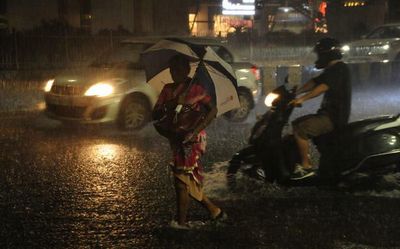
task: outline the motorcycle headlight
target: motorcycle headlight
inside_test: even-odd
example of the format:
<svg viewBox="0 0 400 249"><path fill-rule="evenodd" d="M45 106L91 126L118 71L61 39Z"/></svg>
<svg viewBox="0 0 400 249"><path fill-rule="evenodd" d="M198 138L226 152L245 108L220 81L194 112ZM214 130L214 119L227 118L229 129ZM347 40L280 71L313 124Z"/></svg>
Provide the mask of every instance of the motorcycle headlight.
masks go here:
<svg viewBox="0 0 400 249"><path fill-rule="evenodd" d="M269 93L266 97L264 103L267 107L272 107L272 105L273 101L274 101L280 96L277 94L273 93Z"/></svg>
<svg viewBox="0 0 400 249"><path fill-rule="evenodd" d="M107 96L113 93L114 91L114 87L108 83L101 82L92 86L86 91L84 95L87 96L95 96L102 97Z"/></svg>
<svg viewBox="0 0 400 249"><path fill-rule="evenodd" d="M55 80L56 79L51 79L49 80L48 80L44 88L44 90L45 92L49 92L51 89Z"/></svg>

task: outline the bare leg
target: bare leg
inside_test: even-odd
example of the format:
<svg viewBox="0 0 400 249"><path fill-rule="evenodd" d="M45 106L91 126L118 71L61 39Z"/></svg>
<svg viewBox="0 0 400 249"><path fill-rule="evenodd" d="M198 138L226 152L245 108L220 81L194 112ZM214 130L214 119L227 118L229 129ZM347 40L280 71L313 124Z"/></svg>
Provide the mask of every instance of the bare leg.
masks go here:
<svg viewBox="0 0 400 249"><path fill-rule="evenodd" d="M301 163L304 168L308 168L307 169L312 167L308 154L309 152L309 142L308 140L301 137L295 132L294 131L294 135L296 140L300 155L301 159Z"/></svg>
<svg viewBox="0 0 400 249"><path fill-rule="evenodd" d="M213 203L211 201L206 195L203 195L203 199L200 202L209 212L212 218L214 218L218 216L222 210L218 207Z"/></svg>
<svg viewBox="0 0 400 249"><path fill-rule="evenodd" d="M187 214L189 206L190 199L187 187L183 182L178 179L175 179L175 185L177 201L177 214L178 224L180 225L184 225L186 224Z"/></svg>

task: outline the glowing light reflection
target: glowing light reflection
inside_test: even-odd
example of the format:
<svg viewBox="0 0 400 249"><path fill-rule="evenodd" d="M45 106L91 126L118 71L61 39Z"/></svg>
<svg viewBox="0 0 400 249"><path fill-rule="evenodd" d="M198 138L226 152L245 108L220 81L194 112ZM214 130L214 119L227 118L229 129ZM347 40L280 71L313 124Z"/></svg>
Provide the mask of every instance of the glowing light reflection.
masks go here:
<svg viewBox="0 0 400 249"><path fill-rule="evenodd" d="M113 144L102 144L100 145L96 145L93 150L93 153L96 158L103 159L107 159L111 160L115 158L120 152L120 150L118 146Z"/></svg>
<svg viewBox="0 0 400 249"><path fill-rule="evenodd" d="M393 146L394 145L397 143L397 138L395 136L391 136L391 137L388 143Z"/></svg>
<svg viewBox="0 0 400 249"><path fill-rule="evenodd" d="M46 105L44 101L42 101L36 104L36 109L40 110L44 110L46 107Z"/></svg>

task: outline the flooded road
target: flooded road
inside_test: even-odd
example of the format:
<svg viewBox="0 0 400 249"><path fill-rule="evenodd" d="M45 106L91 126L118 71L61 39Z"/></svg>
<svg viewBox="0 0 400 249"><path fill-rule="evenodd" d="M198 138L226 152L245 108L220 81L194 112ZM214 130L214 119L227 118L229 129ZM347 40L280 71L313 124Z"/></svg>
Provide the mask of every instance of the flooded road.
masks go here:
<svg viewBox="0 0 400 249"><path fill-rule="evenodd" d="M167 228L175 212L175 197L167 167L170 158L167 141L158 135L150 125L139 132L127 133L116 131L113 126L91 127L67 127L46 118L39 112L0 118L0 248L210 248L400 248L400 194L398 190L350 192L346 191L311 188L290 188L244 180L240 188L235 192L228 190L224 176L227 164L232 154L245 145L252 121L242 124L230 124L222 119L216 120L209 128L208 152L204 158L206 173L206 193L229 214L229 220L224 224L210 224L196 230L186 231L175 231ZM207 213L196 203L192 201L189 220L208 220ZM368 108L358 102L358 98L370 101L375 99L361 95L355 95L355 104ZM355 113L354 118L362 117L364 111ZM397 105L393 104L387 111L392 113Z"/></svg>

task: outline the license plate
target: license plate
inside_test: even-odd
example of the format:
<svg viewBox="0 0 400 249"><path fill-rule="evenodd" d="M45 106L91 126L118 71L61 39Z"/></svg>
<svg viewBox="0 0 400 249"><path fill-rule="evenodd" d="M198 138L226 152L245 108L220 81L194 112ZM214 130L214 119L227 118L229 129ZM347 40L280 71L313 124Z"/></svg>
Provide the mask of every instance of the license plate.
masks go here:
<svg viewBox="0 0 400 249"><path fill-rule="evenodd" d="M67 97L62 97L52 95L48 95L46 98L46 102L50 103L51 104L67 106L72 106L73 102L72 98Z"/></svg>

